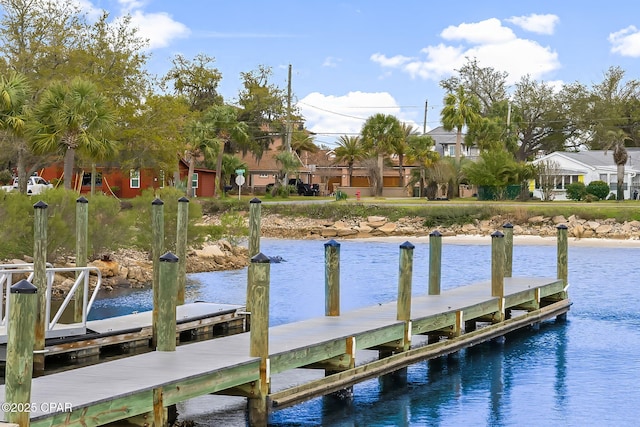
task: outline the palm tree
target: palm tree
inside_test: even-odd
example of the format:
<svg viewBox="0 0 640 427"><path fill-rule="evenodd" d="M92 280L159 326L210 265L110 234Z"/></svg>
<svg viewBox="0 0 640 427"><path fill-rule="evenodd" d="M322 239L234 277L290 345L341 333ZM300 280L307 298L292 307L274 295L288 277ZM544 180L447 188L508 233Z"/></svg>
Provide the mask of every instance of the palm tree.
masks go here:
<svg viewBox="0 0 640 427"><path fill-rule="evenodd" d="M395 116L378 113L368 118L362 128L361 133L364 149L378 156L378 170L380 179L376 182L375 189L375 193L378 197L382 196L383 184L383 164L384 156L389 154L392 150L392 148L396 141L403 138L402 129L399 121Z"/></svg>
<svg viewBox="0 0 640 427"><path fill-rule="evenodd" d="M26 125L25 118L25 108L29 93L29 86L25 76L13 72L8 78L0 77L0 129L5 130L8 136L12 141L17 153L17 167L19 188L21 192L26 193L27 189L26 170L25 157L27 150L24 137Z"/></svg>
<svg viewBox="0 0 640 427"><path fill-rule="evenodd" d="M213 158L218 150L219 143L216 139L215 130L210 124L199 121L192 121L185 127L185 157L188 164L188 172L186 186L186 192L188 196L193 196L192 184L196 161L202 158L205 160Z"/></svg>
<svg viewBox="0 0 640 427"><path fill-rule="evenodd" d="M433 150L435 143L434 139L428 135L410 135L407 141L408 148L406 156L409 163L417 163L419 167L419 197L423 197L425 193L426 170L439 159L439 154Z"/></svg>
<svg viewBox="0 0 640 427"><path fill-rule="evenodd" d="M404 157L409 149L408 142L409 138L416 133L416 132L413 126L403 122L402 121L401 126L402 138L394 141L392 147L393 153L398 156L399 185L399 187L404 187Z"/></svg>
<svg viewBox="0 0 640 427"><path fill-rule="evenodd" d="M353 169L355 162L362 160L365 156L365 151L362 145L361 137L357 136L351 136L343 135L338 138L337 146L334 151L335 153L335 163L346 162L348 166L349 184L350 188L352 185Z"/></svg>
<svg viewBox="0 0 640 427"><path fill-rule="evenodd" d="M624 200L624 183L625 165L629 158L627 150L625 146L625 141L630 139L628 135L621 129L609 130L605 132L605 152L610 148L613 152L613 159L617 167L616 201L620 201Z"/></svg>
<svg viewBox="0 0 640 427"><path fill-rule="evenodd" d="M444 129L448 131L456 129L457 133L456 138L455 155L456 161L459 161L461 156L462 134L462 130L465 125L468 126L475 124L479 119L480 106L476 97L471 94L467 93L462 85L459 85L455 93L448 93L443 100L445 105L441 113L441 117Z"/></svg>
<svg viewBox="0 0 640 427"><path fill-rule="evenodd" d="M287 184L286 180L288 175L300 169L301 163L297 155L292 152L286 151L282 151L274 157L279 167L275 184L272 189L272 195L276 195L281 187L287 188ZM283 193L288 196L288 190Z"/></svg>
<svg viewBox="0 0 640 427"><path fill-rule="evenodd" d="M222 175L222 166L223 156L225 149L229 152L235 151L231 144L235 143L241 146L246 146L250 139L248 127L246 123L238 121L238 109L232 106L226 105L214 105L205 112L202 121L212 128L215 134L215 140L218 150L216 160L216 189L215 193L218 195L222 194L222 183L220 179Z"/></svg>
<svg viewBox="0 0 640 427"><path fill-rule="evenodd" d="M35 122L30 143L33 151L37 153L45 153L60 152L64 158L64 187L70 190L75 164L76 152L86 155L91 159L106 158L116 153L115 143L108 138L115 124L115 116L114 111L108 104L106 98L99 94L95 85L88 81L77 78L68 84L60 83L53 83L43 94L41 100L34 113Z"/></svg>

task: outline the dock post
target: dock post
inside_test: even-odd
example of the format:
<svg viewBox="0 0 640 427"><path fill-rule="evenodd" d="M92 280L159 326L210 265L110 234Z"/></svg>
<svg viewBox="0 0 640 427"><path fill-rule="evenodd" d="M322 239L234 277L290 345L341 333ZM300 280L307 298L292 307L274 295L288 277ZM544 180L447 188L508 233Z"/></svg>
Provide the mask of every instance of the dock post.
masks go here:
<svg viewBox="0 0 640 427"><path fill-rule="evenodd" d="M156 349L158 336L156 327L158 322L158 306L159 302L158 298L159 286L159 259L164 250L164 202L157 198L152 201L151 215L152 241L152 256L153 274L152 283L153 297L152 320L152 332L151 345L152 349Z"/></svg>
<svg viewBox="0 0 640 427"><path fill-rule="evenodd" d="M442 235L437 229L429 234L429 276L428 295L440 295L441 285L441 264L442 242Z"/></svg>
<svg viewBox="0 0 640 427"><path fill-rule="evenodd" d="M325 250L325 316L340 316L340 244L333 239L324 244Z"/></svg>
<svg viewBox="0 0 640 427"><path fill-rule="evenodd" d="M177 224L177 230L176 253L178 260L177 285L177 294L176 305L183 305L185 301L186 273L187 235L188 237L189 199L186 197L181 197L178 201Z"/></svg>
<svg viewBox="0 0 640 427"><path fill-rule="evenodd" d="M398 294L397 307L397 320L405 321L405 329L403 347L404 352L409 349L411 341L411 304L412 286L413 264L413 255L414 245L407 241L400 245L399 266Z"/></svg>
<svg viewBox="0 0 640 427"><path fill-rule="evenodd" d="M505 238L505 243L504 241L505 249L505 260L504 277L512 278L513 252L513 225L510 223L505 223L503 226L503 230Z"/></svg>
<svg viewBox="0 0 640 427"><path fill-rule="evenodd" d="M76 259L75 263L76 267L87 267L88 240L88 201L83 195L76 200ZM74 307L73 322L78 323L83 321L84 301L85 297L84 292L84 286L78 286L75 292L74 301ZM80 273L76 272L76 279Z"/></svg>
<svg viewBox="0 0 640 427"><path fill-rule="evenodd" d="M157 332L157 351L175 351L176 347L176 291L178 271L178 263L179 259L170 251L159 257L159 275L158 298L158 308L157 325L152 326Z"/></svg>
<svg viewBox="0 0 640 427"><path fill-rule="evenodd" d="M249 220L249 239L248 237L249 260L260 252L261 224L261 200L257 198L250 199Z"/></svg>
<svg viewBox="0 0 640 427"><path fill-rule="evenodd" d="M568 299L568 293L567 291L568 285L568 227L564 224L559 224L557 227L557 278L562 280L564 285L564 289L560 294L561 299ZM560 320L565 320L567 315L565 313L557 317Z"/></svg>
<svg viewBox="0 0 640 427"><path fill-rule="evenodd" d="M10 423L15 423L22 427L28 427L30 423L31 384L33 372L33 365L35 333L36 310L38 301L38 288L26 280L22 280L10 287L10 304L11 310L9 314L5 376L5 402L9 409L14 407L20 410L5 410L5 419Z"/></svg>
<svg viewBox="0 0 640 427"><path fill-rule="evenodd" d="M494 316L494 321L499 322L504 320L504 267L505 249L504 234L498 231L491 234L492 239L491 288L491 295L499 298L499 311L498 316Z"/></svg>
<svg viewBox="0 0 640 427"><path fill-rule="evenodd" d="M269 355L269 299L270 277L270 259L261 252L251 258L248 275L251 277L250 292L247 300L251 302L252 312L252 323L250 331L250 357L261 357L259 391L256 396L248 399L249 425L254 426L266 426L268 419L267 397L269 389L270 376Z"/></svg>
<svg viewBox="0 0 640 427"><path fill-rule="evenodd" d="M48 317L46 297L47 293L46 261L47 253L47 230L48 214L47 210L48 206L45 202L39 200L34 206L34 241L33 284L38 289L36 315L33 365L34 375L37 376L44 374L45 362L45 357L44 353L45 345L45 332L49 321Z"/></svg>

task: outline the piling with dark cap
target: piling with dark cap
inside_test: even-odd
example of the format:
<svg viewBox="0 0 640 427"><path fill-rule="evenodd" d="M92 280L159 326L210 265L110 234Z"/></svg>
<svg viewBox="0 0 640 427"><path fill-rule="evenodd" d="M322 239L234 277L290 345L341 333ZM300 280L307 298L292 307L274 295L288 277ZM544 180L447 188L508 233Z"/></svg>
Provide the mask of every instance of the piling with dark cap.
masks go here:
<svg viewBox="0 0 640 427"><path fill-rule="evenodd" d="M259 391L253 397L248 400L249 420L249 425L266 425L268 417L268 411L266 397L269 390L270 373L269 364L269 298L270 276L270 259L262 253L259 253L252 258L249 266L251 281L248 287L250 291L248 299L252 308L251 315L250 342L250 357L261 357Z"/></svg>
<svg viewBox="0 0 640 427"><path fill-rule="evenodd" d="M409 321L411 317L411 303L412 285L413 263L413 253L415 246L407 241L400 245L399 262L398 298L397 303L397 320Z"/></svg>
<svg viewBox="0 0 640 427"><path fill-rule="evenodd" d="M40 201L33 205L34 211L34 238L33 285L35 285L38 291L37 296L37 302L35 330L34 355L33 361L34 367L34 374L37 376L44 374L45 356L44 358L46 324L50 320L46 318L46 301L47 279L46 274L47 242L48 206L44 201Z"/></svg>
<svg viewBox="0 0 640 427"><path fill-rule="evenodd" d="M76 200L76 267L87 267L88 240L88 201L83 195ZM83 312L86 296L84 292L84 286L78 286L75 292L74 299L74 322L78 323L82 322ZM80 273L76 271L76 280Z"/></svg>
<svg viewBox="0 0 640 427"><path fill-rule="evenodd" d="M505 264L504 273L504 277L512 277L513 253L513 225L510 223L505 223L503 226L504 239L505 253L505 258L504 262Z"/></svg>
<svg viewBox="0 0 640 427"><path fill-rule="evenodd" d="M155 328L157 331L157 351L175 351L176 347L176 312L178 263L179 259L170 251L159 257L159 275L158 298L158 309L157 324Z"/></svg>
<svg viewBox="0 0 640 427"><path fill-rule="evenodd" d="M176 304L180 305L184 304L185 300L186 274L186 263L187 243L188 229L189 207L189 199L185 197L181 197L178 201L177 226L176 255L178 259L177 286L177 295Z"/></svg>
<svg viewBox="0 0 640 427"><path fill-rule="evenodd" d="M249 218L249 236L248 238L249 260L260 252L261 224L261 200L257 198L250 199Z"/></svg>
<svg viewBox="0 0 640 427"><path fill-rule="evenodd" d="M559 224L557 227L557 278L563 281L565 289L568 286L568 227L564 224ZM568 293L566 290L562 292L561 297L564 299L568 298Z"/></svg>
<svg viewBox="0 0 640 427"><path fill-rule="evenodd" d="M159 285L159 258L164 252L164 202L157 198L152 201L151 215L152 235L152 249L153 271L152 285L153 293L152 324L152 348L155 348L157 344L157 331L155 327L158 323Z"/></svg>
<svg viewBox="0 0 640 427"><path fill-rule="evenodd" d="M441 283L441 264L442 242L442 234L437 229L429 234L429 276L428 295L440 295Z"/></svg>
<svg viewBox="0 0 640 427"><path fill-rule="evenodd" d="M28 410L12 410L5 412L5 420L11 423L15 423L22 427L29 426L30 418L29 406L31 398L31 385L33 370L36 312L38 300L38 288L26 280L22 280L10 287L10 308L7 335L7 347L5 377L5 402L9 408L23 408Z"/></svg>
<svg viewBox="0 0 640 427"><path fill-rule="evenodd" d="M334 240L331 240L324 244L325 250L325 316L340 316L340 244Z"/></svg>

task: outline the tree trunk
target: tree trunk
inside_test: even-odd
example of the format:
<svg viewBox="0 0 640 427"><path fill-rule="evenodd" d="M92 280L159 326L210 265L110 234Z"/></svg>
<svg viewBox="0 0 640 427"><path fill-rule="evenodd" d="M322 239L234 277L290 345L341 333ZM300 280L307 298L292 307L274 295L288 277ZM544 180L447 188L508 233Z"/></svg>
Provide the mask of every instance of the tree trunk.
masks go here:
<svg viewBox="0 0 640 427"><path fill-rule="evenodd" d="M73 179L73 174L75 159L75 148L71 147L67 147L64 157L64 166L63 168L64 172L63 176L64 182L64 188L70 191Z"/></svg>
<svg viewBox="0 0 640 427"><path fill-rule="evenodd" d="M381 197L383 192L384 183L383 176L383 161L384 159L382 153L378 154L378 163L379 179L376 186L376 195L377 197Z"/></svg>
<svg viewBox="0 0 640 427"><path fill-rule="evenodd" d="M220 146L217 157L216 162L216 171L215 182L214 197L218 197L223 194L222 187L224 185L221 181L222 173L222 163L224 151L224 142L220 141Z"/></svg>
<svg viewBox="0 0 640 427"><path fill-rule="evenodd" d="M460 128L459 127L456 135L455 154L456 161L458 161L459 162L461 155L462 133L462 129Z"/></svg>
<svg viewBox="0 0 640 427"><path fill-rule="evenodd" d="M404 187L404 183L403 156L404 155L400 154L398 155L399 165L399 187Z"/></svg>
<svg viewBox="0 0 640 427"><path fill-rule="evenodd" d="M617 165L617 189L616 200L619 201L623 201L625 197L624 196L624 181L625 167L624 163Z"/></svg>
<svg viewBox="0 0 640 427"><path fill-rule="evenodd" d="M192 186L192 178L194 173L195 165L195 156L192 154L190 154L189 159L189 163L187 179L186 185L187 195L188 197L192 197L194 196Z"/></svg>

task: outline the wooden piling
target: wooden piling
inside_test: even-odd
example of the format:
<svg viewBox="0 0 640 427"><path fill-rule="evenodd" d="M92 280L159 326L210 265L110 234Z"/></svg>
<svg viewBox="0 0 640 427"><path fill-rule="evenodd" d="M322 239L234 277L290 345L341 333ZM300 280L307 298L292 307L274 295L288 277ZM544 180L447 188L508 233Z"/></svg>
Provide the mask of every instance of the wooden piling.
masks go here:
<svg viewBox="0 0 640 427"><path fill-rule="evenodd" d="M83 195L76 200L76 267L87 267L88 242L88 201ZM83 321L84 300L85 302L84 286L78 286L75 292L74 299L74 312L73 316L74 322L79 323ZM76 271L76 280L81 272Z"/></svg>
<svg viewBox="0 0 640 427"><path fill-rule="evenodd" d="M44 373L45 358L44 354L45 344L45 334L46 326L48 322L46 305L47 283L46 271L47 245L47 238L48 206L44 201L40 201L33 205L34 209L34 241L33 284L38 289L37 296L35 331L35 335L33 363L34 375L38 376Z"/></svg>
<svg viewBox="0 0 640 427"><path fill-rule="evenodd" d="M261 200L257 198L250 199L249 220L249 236L248 240L249 260L260 252L261 224Z"/></svg>
<svg viewBox="0 0 640 427"><path fill-rule="evenodd" d="M568 293L566 289L568 285L568 227L564 224L559 224L557 227L557 278L563 281L565 289L561 294L562 299L568 299Z"/></svg>
<svg viewBox="0 0 640 427"><path fill-rule="evenodd" d="M181 197L178 201L177 226L176 255L178 259L177 286L177 292L176 305L183 305L185 301L186 273L186 264L187 244L189 209L189 199L185 197Z"/></svg>
<svg viewBox="0 0 640 427"><path fill-rule="evenodd" d="M157 198L152 201L151 215L152 237L153 283L152 281L153 297L152 320L152 333L151 346L154 350L157 345L158 334L155 327L158 323L159 289L159 258L164 252L164 202Z"/></svg>
<svg viewBox="0 0 640 427"><path fill-rule="evenodd" d="M5 377L5 403L10 410L5 410L5 420L11 423L15 423L22 427L30 426L31 385L33 370L36 312L38 301L38 288L26 280L21 280L10 288L10 308L7 336L7 347Z"/></svg>
<svg viewBox="0 0 640 427"><path fill-rule="evenodd" d="M441 264L442 242L442 234L437 229L429 234L429 276L428 295L440 295L441 285Z"/></svg>
<svg viewBox="0 0 640 427"><path fill-rule="evenodd" d="M167 252L159 258L159 275L158 298L158 308L157 325L154 325L154 329L157 330L157 351L175 351L176 347L176 304L177 294L176 290L178 271L178 264L179 258L170 252Z"/></svg>
<svg viewBox="0 0 640 427"><path fill-rule="evenodd" d="M499 306L500 310L494 318L494 320L499 321L504 320L504 267L505 249L504 234L498 231L491 234L492 239L491 274L491 295L499 298Z"/></svg>
<svg viewBox="0 0 640 427"><path fill-rule="evenodd" d="M413 263L413 251L415 247L414 245L407 241L400 245L399 266L398 294L397 307L397 320L408 321L411 319L411 301L412 285Z"/></svg>
<svg viewBox="0 0 640 427"><path fill-rule="evenodd" d="M268 419L267 396L269 389L270 374L269 361L269 298L270 276L270 259L262 253L259 253L252 258L249 266L251 281L250 287L251 293L248 297L251 302L252 312L250 335L250 357L261 357L259 391L256 396L249 398L248 402L249 418L249 424L253 426L266 426Z"/></svg>
<svg viewBox="0 0 640 427"><path fill-rule="evenodd" d="M512 277L513 253L513 225L510 223L505 223L503 226L504 239L505 253L505 260L504 277Z"/></svg>
<svg viewBox="0 0 640 427"><path fill-rule="evenodd" d="M411 306L412 286L413 264L413 255L414 245L407 241L400 245L399 264L398 294L397 305L397 320L405 321L405 328L402 347L405 351L409 349L411 344Z"/></svg>
<svg viewBox="0 0 640 427"><path fill-rule="evenodd" d="M340 244L334 240L331 240L324 244L325 250L325 316L340 316Z"/></svg>

